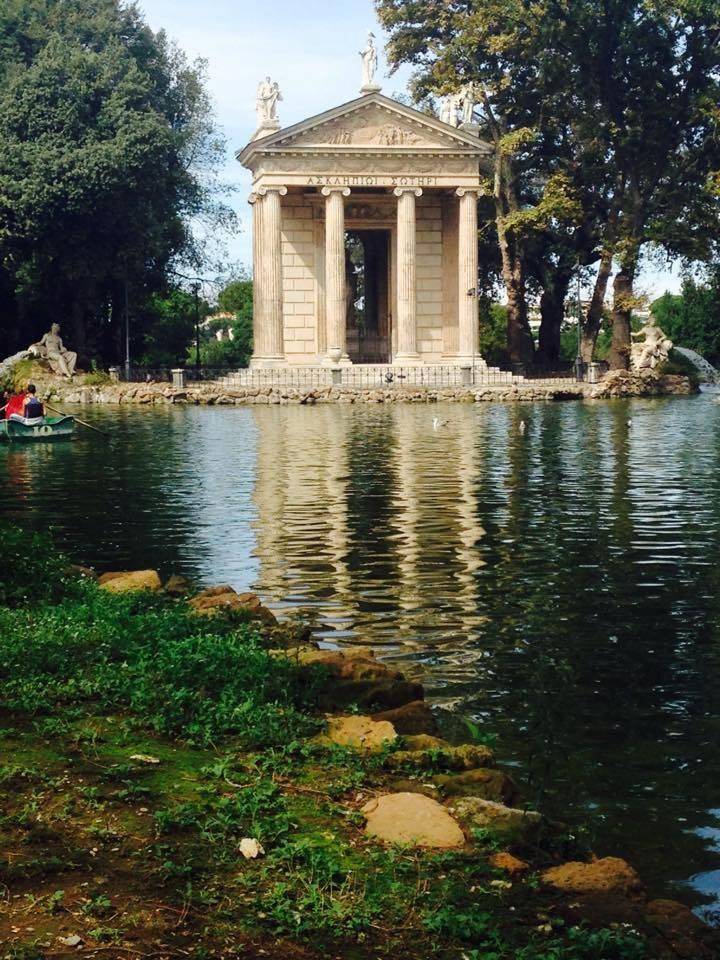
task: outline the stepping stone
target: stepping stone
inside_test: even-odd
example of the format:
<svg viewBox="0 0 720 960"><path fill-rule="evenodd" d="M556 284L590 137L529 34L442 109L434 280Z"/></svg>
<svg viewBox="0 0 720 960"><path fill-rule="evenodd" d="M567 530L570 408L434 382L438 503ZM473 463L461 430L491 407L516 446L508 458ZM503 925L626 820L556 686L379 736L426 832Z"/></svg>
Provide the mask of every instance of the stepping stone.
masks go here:
<svg viewBox="0 0 720 960"><path fill-rule="evenodd" d="M367 819L365 830L367 835L389 843L395 843L428 848L446 849L464 846L465 838L460 826L440 803L421 794L408 792L382 795L368 802L362 809Z"/></svg>

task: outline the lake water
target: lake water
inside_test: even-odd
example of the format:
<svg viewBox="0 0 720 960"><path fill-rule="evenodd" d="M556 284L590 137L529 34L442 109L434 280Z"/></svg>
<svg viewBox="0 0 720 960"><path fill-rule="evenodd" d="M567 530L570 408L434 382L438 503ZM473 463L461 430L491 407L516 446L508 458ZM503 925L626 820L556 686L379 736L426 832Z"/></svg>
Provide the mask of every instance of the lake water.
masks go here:
<svg viewBox="0 0 720 960"><path fill-rule="evenodd" d="M321 636L339 642L370 644L427 684L428 695L447 712L450 728L467 716L499 733L499 758L514 765L528 797L561 820L591 825L595 850L625 856L639 868L653 895L675 895L718 917L720 882L720 406L707 395L694 398L560 404L169 408L85 408L83 415L112 433L108 442L82 429L73 444L0 449L0 512L37 528L53 526L72 557L102 570L149 566L260 592L280 614L297 611L316 619Z"/></svg>

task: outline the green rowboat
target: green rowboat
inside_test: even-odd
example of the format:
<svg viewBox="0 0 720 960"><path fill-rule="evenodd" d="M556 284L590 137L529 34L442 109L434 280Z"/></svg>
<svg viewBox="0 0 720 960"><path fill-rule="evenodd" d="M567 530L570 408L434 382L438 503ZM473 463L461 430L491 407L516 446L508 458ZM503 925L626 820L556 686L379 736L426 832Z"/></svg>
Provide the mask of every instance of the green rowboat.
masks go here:
<svg viewBox="0 0 720 960"><path fill-rule="evenodd" d="M0 441L11 442L42 442L68 440L73 436L75 422L73 416L62 416L60 417L44 417L40 423L27 424L17 420L9 419L0 420Z"/></svg>

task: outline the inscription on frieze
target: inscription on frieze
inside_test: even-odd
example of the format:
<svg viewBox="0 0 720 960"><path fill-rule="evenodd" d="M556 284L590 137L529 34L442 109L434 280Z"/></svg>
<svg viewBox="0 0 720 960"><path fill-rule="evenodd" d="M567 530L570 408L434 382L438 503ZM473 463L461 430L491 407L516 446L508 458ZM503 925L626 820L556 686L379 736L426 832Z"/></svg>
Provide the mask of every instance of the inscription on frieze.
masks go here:
<svg viewBox="0 0 720 960"><path fill-rule="evenodd" d="M412 175L318 175L308 177L307 182L309 186L346 186L350 187L397 186L406 186L429 187L437 185L437 177Z"/></svg>

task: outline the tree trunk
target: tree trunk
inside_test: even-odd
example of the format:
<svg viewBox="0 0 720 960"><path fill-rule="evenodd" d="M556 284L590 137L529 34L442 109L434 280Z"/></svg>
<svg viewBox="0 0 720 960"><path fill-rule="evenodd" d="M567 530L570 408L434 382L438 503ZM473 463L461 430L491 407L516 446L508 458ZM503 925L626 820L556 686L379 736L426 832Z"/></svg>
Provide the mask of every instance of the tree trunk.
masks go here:
<svg viewBox="0 0 720 960"><path fill-rule="evenodd" d="M612 270L613 251L607 247L603 250L590 305L586 316L582 324L580 352L583 361L589 364L593 359L596 342L602 324L604 304L610 275Z"/></svg>
<svg viewBox="0 0 720 960"><path fill-rule="evenodd" d="M540 308L541 320L539 331L539 341L536 362L546 366L552 366L557 365L560 359L560 346L561 330L564 317L565 302L570 281L571 275L557 270L548 275L543 285L543 291L540 301Z"/></svg>
<svg viewBox="0 0 720 960"><path fill-rule="evenodd" d="M631 339L630 335L634 276L635 270L634 264L623 264L614 281L614 298L612 316L612 341L609 356L610 369L629 369Z"/></svg>
<svg viewBox="0 0 720 960"><path fill-rule="evenodd" d="M509 239L504 224L504 217L500 207L497 212L497 228L502 264L502 274L507 296L507 345L511 362L516 363L532 364L534 357L534 345L528 320L525 287L525 274L523 260Z"/></svg>
<svg viewBox="0 0 720 960"><path fill-rule="evenodd" d="M517 239L510 236L506 226L506 214L518 208L518 202L514 192L512 168L510 162L503 154L498 142L496 146L494 177L494 194L496 213L496 226L501 256L502 274L507 296L507 344L509 356L512 363L532 364L534 357L534 344L528 320L525 281L525 264L521 248Z"/></svg>

